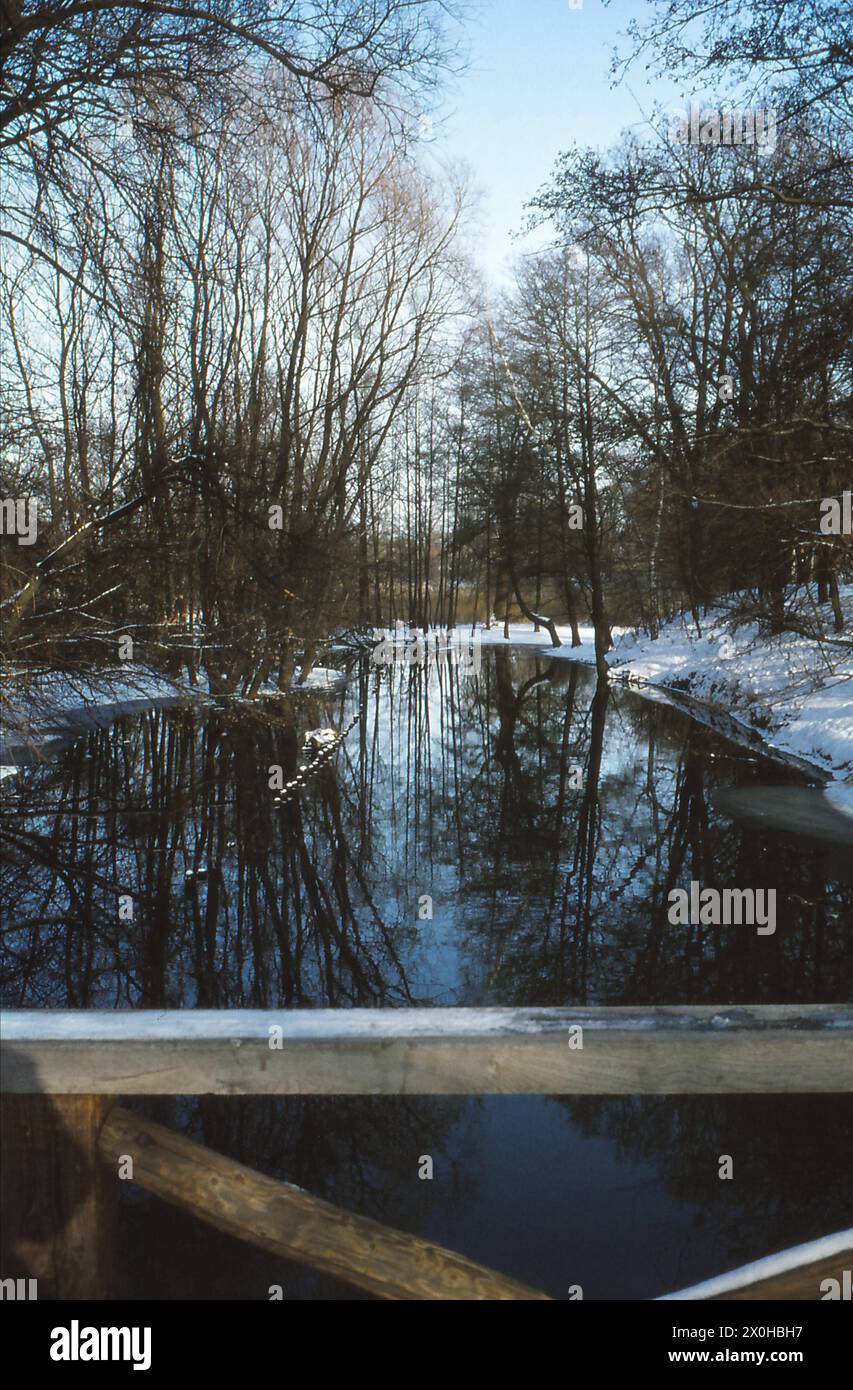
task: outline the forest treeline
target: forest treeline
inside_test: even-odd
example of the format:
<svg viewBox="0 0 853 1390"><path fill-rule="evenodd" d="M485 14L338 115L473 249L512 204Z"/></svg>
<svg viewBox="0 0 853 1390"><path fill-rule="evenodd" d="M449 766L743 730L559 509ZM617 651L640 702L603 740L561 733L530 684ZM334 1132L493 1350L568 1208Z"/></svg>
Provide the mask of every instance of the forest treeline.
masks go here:
<svg viewBox="0 0 853 1390"><path fill-rule="evenodd" d="M254 683L297 658L307 667L319 639L342 626L522 617L594 624L601 667L615 622L644 622L654 635L664 615L684 608L701 626L705 606L738 592L738 612L777 631L844 632L840 585L853 574L850 508L853 156L850 98L851 20L844 6L755 0L746 19L726 0L696 19L691 4L650 2L648 20L630 31L627 57L681 79L703 105L773 109L773 142L722 145L711 124L698 144L675 139L666 111L608 151L569 149L527 211L548 233L543 249L519 257L513 286L496 302L478 283L468 231L466 181L430 153L427 116L455 59L453 12L429 1L274 4L256 0L205 0L191 8L3 0L0 136L3 157L0 406L4 643L11 659L57 664L113 658L122 637L150 662L199 638L223 684ZM37 534L23 535L23 505L36 505Z"/></svg>

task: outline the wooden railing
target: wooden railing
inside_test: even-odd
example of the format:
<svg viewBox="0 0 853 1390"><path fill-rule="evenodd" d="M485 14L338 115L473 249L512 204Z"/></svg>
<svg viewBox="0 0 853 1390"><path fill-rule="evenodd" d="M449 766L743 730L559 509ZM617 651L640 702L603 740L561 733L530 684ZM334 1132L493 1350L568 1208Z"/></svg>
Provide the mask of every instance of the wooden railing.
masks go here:
<svg viewBox="0 0 853 1390"><path fill-rule="evenodd" d="M113 1104L113 1096L172 1095L739 1094L853 1091L853 1007L840 1005L721 1007L235 1011L6 1011L0 1020L4 1250L27 1250L27 1270L50 1297L108 1297L113 1286L117 1167L121 1156L133 1158L133 1181L223 1231L386 1298L544 1299L548 1297L440 1247L336 1208L297 1188L272 1180ZM0 1277L16 1274L0 1265Z"/></svg>
<svg viewBox="0 0 853 1390"><path fill-rule="evenodd" d="M372 1094L702 1094L853 1090L853 1007L838 1005L752 1007L552 1008L152 1011L7 1011L0 1022L4 1092L56 1094Z"/></svg>

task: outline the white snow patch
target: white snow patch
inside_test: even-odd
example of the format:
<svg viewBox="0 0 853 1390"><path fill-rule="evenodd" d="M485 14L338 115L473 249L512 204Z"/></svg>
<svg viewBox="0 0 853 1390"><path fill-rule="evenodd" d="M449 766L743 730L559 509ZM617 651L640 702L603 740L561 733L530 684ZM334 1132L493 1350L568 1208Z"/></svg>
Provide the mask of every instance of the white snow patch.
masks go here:
<svg viewBox="0 0 853 1390"><path fill-rule="evenodd" d="M737 1289L846 1252L853 1248L853 1227L843 1231L820 1238L758 1260L734 1270L683 1290L662 1296L657 1301L688 1301L709 1299L719 1294Z"/></svg>
<svg viewBox="0 0 853 1390"><path fill-rule="evenodd" d="M0 1017L0 1038L4 1043L160 1041L165 1042L197 1041L228 1042L234 1045L268 1043L270 1025L281 1026L285 1041L394 1040L564 1035L576 1024L590 1031L645 1032L666 1029L681 1032L757 1027L754 1009L706 1010L697 1016L695 1008L664 1007L649 1011L618 1006L609 1008L486 1007L342 1008L279 1010L224 1009L220 1010L24 1010L4 1009ZM850 1013L833 1006L804 1006L798 1021L819 1031L834 1027L850 1029ZM764 1014L773 1016L773 1006L766 1006ZM780 1010L790 1026L788 1010Z"/></svg>
<svg viewBox="0 0 853 1390"><path fill-rule="evenodd" d="M326 690L339 689L347 683L348 677L346 672L333 668L313 667L308 674L305 681L301 681L301 668L295 668L292 679L292 688L300 690Z"/></svg>
<svg viewBox="0 0 853 1390"><path fill-rule="evenodd" d="M848 640L822 641L790 631L776 636L761 632L755 623L734 626L729 617L732 600L701 614L702 636L685 615L666 624L655 641L644 634L631 633L618 640L608 659L611 665L647 681L684 690L693 697L731 713L778 750L807 760L843 779L853 776L853 648ZM853 584L840 590L848 633L853 625ZM808 616L809 596L804 595L805 612Z"/></svg>
<svg viewBox="0 0 853 1390"><path fill-rule="evenodd" d="M307 731L303 738L303 746L311 745L317 749L328 747L337 742L339 736L335 729L326 727Z"/></svg>
<svg viewBox="0 0 853 1390"><path fill-rule="evenodd" d="M4 698L0 728L0 742L9 761L3 765L2 777L15 776L20 770L20 766L39 761L89 729L107 726L120 717L200 693L195 690L179 686L145 667L132 673L120 668L94 672L77 678L62 672L42 672L31 676L24 669L9 673L18 680L10 683Z"/></svg>
<svg viewBox="0 0 853 1390"><path fill-rule="evenodd" d="M832 806L842 814L853 817L853 782L834 782L824 789L824 793Z"/></svg>
<svg viewBox="0 0 853 1390"><path fill-rule="evenodd" d="M853 629L853 583L839 587L846 628L839 641L821 641L797 633L767 634L755 623L734 626L730 616L740 596L734 595L701 614L701 637L689 615L681 615L664 624L656 640L643 633L614 627L615 646L608 656L609 666L643 682L685 694L736 717L740 723L757 733L769 747L809 762L843 782L853 780L853 646L848 635ZM561 646L554 648L545 629L535 632L530 624L513 623L505 639L503 623L492 627L464 625L450 633L440 630L450 641L469 642L473 631L482 646L537 647L547 656L594 665L594 632L590 626L581 627L582 646L572 648L570 627L558 625ZM814 616L814 592L801 592L805 620Z"/></svg>

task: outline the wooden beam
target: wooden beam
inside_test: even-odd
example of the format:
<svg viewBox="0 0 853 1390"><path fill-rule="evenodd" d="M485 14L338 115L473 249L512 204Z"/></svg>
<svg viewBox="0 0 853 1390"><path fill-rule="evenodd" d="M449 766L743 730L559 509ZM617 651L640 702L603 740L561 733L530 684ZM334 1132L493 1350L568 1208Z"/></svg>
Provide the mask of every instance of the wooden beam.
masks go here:
<svg viewBox="0 0 853 1390"><path fill-rule="evenodd" d="M117 1234L117 1185L102 1164L98 1146L102 1126L112 1102L96 1095L55 1096L7 1095L0 1098L0 1274L5 1279L36 1279L38 1299L104 1299L114 1296L113 1276Z"/></svg>
<svg viewBox="0 0 853 1390"><path fill-rule="evenodd" d="M4 1011L0 1024L0 1088L10 1092L134 1094L699 1094L853 1092L853 1008L845 1005L528 1009L448 1009L244 1011Z"/></svg>
<svg viewBox="0 0 853 1390"><path fill-rule="evenodd" d="M853 1286L853 1229L847 1229L769 1256L681 1291L667 1295L661 1301L841 1300L850 1297Z"/></svg>
<svg viewBox="0 0 853 1390"><path fill-rule="evenodd" d="M129 1156L133 1159L133 1180L150 1192L228 1234L287 1260L299 1262L387 1300L548 1300L548 1296L427 1241L348 1212L291 1185L266 1177L158 1124L116 1106L101 1132L100 1155L115 1173L120 1157Z"/></svg>
<svg viewBox="0 0 853 1390"><path fill-rule="evenodd" d="M850 1282L853 1271L853 1243L850 1248L838 1256L819 1261L807 1266L757 1281L749 1286L711 1295L712 1300L740 1301L765 1300L822 1300L829 1295L825 1292L827 1280L833 1280L840 1290L845 1286L845 1273L847 1293L846 1298L850 1298ZM840 1293L834 1296L840 1299Z"/></svg>

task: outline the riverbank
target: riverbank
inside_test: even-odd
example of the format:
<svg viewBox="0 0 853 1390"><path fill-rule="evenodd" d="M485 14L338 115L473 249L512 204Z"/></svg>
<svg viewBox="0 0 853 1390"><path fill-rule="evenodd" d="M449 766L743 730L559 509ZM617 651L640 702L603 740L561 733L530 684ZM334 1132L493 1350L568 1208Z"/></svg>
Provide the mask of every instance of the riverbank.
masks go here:
<svg viewBox="0 0 853 1390"><path fill-rule="evenodd" d="M612 670L630 681L696 699L715 711L725 712L772 749L814 765L842 785L853 782L853 640L819 641L793 632L770 637L754 623L736 625L731 618L735 595L731 600L701 613L701 636L689 615L680 615L663 625L657 640L640 631L614 630L615 644L607 660ZM558 625L561 646L554 648L546 631L535 632L530 624L510 624L507 640L502 626L475 629L481 645L534 646L553 657L594 664L594 635L591 627L581 627L582 646L573 648L569 626ZM840 589L847 633L853 628L853 583ZM471 629L460 629L460 641L470 641ZM849 806L853 798L835 794Z"/></svg>
<svg viewBox="0 0 853 1390"><path fill-rule="evenodd" d="M792 632L770 637L754 623L738 625L731 619L732 601L701 613L701 636L688 614L665 622L656 640L639 631L614 629L615 645L607 660L616 677L700 705L714 716L736 721L746 734L783 755L806 762L832 779L835 805L853 815L853 641L822 641ZM74 679L63 673L43 673L8 698L4 707L0 775L12 775L21 764L42 758L84 730L165 700L206 695L206 682L190 690L149 669L123 669ZM503 624L433 631L440 647L469 646L474 636L481 646L534 647L552 658L594 664L594 633L590 626L581 627L582 646L572 647L569 625L556 625L561 645L553 648L548 632L514 622L505 638ZM304 686L304 690L337 689L346 679L344 671L315 667ZM840 590L848 632L853 626L853 584ZM407 644L405 629L398 637Z"/></svg>
<svg viewBox="0 0 853 1390"><path fill-rule="evenodd" d="M21 767L41 762L59 752L81 734L98 727L107 727L122 715L136 714L156 704L160 706L193 696L196 692L173 681L149 668L133 669L107 669L84 673L19 671L7 676L0 727L0 780L15 775Z"/></svg>

